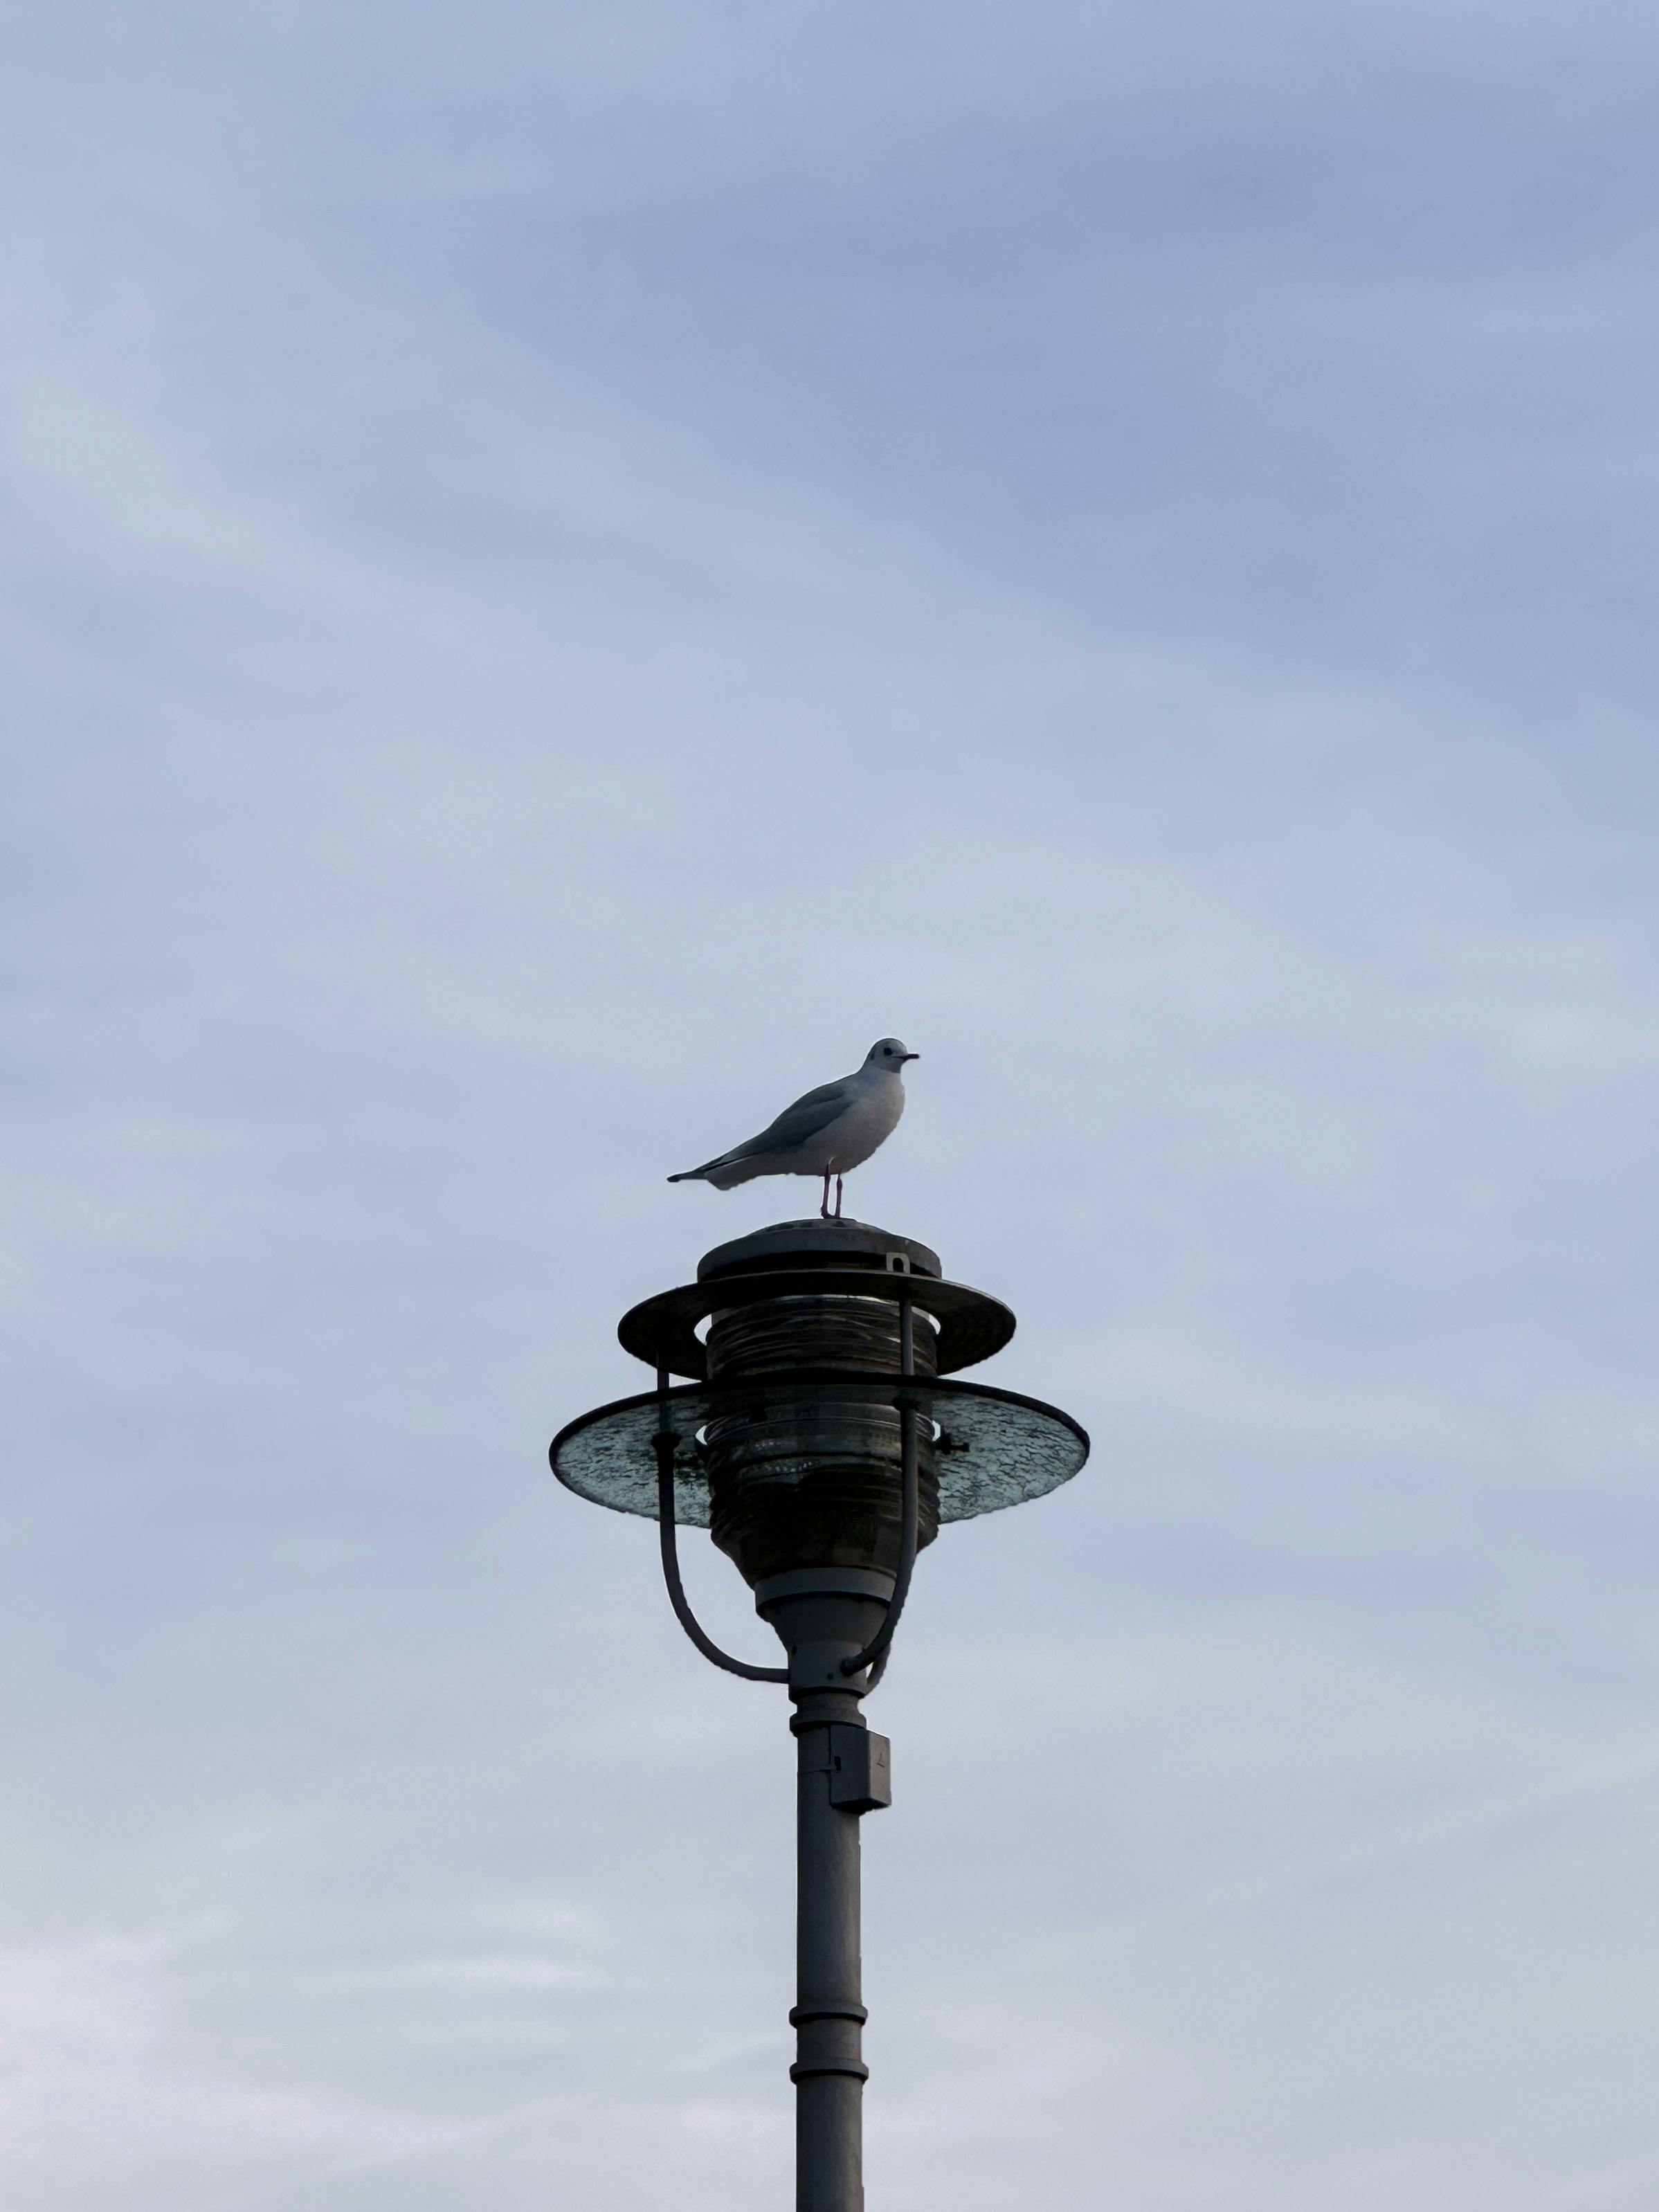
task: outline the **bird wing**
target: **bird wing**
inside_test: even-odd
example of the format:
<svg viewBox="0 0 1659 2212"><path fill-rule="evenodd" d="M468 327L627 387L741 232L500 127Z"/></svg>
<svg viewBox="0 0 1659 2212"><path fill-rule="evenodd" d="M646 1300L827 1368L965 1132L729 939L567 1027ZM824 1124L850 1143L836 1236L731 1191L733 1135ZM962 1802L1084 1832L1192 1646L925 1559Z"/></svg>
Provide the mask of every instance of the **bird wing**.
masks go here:
<svg viewBox="0 0 1659 2212"><path fill-rule="evenodd" d="M853 1101L852 1079L842 1079L809 1091L784 1110L766 1129L721 1157L724 1163L763 1154L789 1150L805 1143L841 1116Z"/></svg>

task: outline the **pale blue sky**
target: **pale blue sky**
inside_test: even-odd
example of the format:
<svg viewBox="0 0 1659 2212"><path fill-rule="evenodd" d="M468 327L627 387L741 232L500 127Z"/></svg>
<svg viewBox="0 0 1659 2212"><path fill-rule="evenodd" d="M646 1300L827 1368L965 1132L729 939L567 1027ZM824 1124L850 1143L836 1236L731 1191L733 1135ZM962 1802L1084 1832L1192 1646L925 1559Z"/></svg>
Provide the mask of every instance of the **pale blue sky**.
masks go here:
<svg viewBox="0 0 1659 2212"><path fill-rule="evenodd" d="M4 403L3 1245L10 1513L0 1565L0 2168L16 2212L762 2212L787 2195L790 1744L774 1702L697 1662L655 1588L650 1532L557 1492L541 1455L571 1413L636 1386L613 1322L717 1240L811 1203L807 1185L666 1186L890 1030L919 1048L908 1119L848 1199L1016 1306L1022 1331L993 1372L1081 1416L1096 1458L1068 1492L940 1540L876 1711L896 1741L898 1805L867 1828L871 2199L888 2212L1649 2212L1656 2189L1659 1767L1656 774L1655 20L1636 6L935 7L58 4L13 10L0 75ZM693 1547L698 1597L728 1641L763 1649L733 1574Z"/></svg>

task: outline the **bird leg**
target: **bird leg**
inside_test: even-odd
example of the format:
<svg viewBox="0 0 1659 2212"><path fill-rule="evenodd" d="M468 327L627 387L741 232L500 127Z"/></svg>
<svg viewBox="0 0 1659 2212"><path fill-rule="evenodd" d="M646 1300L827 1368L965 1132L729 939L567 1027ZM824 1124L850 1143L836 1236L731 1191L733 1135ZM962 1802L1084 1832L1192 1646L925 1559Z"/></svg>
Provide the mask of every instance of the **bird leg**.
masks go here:
<svg viewBox="0 0 1659 2212"><path fill-rule="evenodd" d="M830 1195L830 1170L826 1167L823 1177L823 1193L821 1205L821 1218L830 1218L829 1200Z"/></svg>
<svg viewBox="0 0 1659 2212"><path fill-rule="evenodd" d="M843 1177L838 1173L836 1178L836 1190L835 1214L833 1218L838 1221L842 1218L842 1205Z"/></svg>

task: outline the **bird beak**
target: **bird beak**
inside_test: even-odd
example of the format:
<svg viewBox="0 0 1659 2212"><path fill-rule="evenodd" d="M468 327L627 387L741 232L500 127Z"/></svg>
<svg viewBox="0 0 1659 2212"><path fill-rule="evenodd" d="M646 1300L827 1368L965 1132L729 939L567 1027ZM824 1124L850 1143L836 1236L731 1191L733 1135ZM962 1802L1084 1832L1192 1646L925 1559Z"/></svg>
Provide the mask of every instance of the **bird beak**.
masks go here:
<svg viewBox="0 0 1659 2212"><path fill-rule="evenodd" d="M917 1052L907 1052L902 1057L901 1064L917 1059L921 1056Z"/></svg>

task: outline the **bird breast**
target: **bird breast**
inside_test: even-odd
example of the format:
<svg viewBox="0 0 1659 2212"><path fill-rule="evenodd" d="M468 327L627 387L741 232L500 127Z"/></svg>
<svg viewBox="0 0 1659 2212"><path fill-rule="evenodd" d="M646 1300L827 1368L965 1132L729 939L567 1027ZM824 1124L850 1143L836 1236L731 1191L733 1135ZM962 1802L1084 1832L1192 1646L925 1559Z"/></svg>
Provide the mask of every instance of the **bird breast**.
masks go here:
<svg viewBox="0 0 1659 2212"><path fill-rule="evenodd" d="M866 1162L896 1127L904 1108L905 1099L902 1080L895 1074L884 1074L879 1081L862 1087L845 1111L821 1133L824 1149L823 1167L833 1172L845 1173Z"/></svg>

